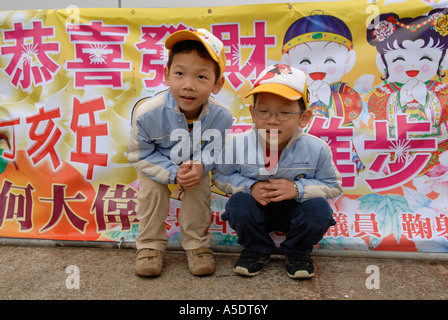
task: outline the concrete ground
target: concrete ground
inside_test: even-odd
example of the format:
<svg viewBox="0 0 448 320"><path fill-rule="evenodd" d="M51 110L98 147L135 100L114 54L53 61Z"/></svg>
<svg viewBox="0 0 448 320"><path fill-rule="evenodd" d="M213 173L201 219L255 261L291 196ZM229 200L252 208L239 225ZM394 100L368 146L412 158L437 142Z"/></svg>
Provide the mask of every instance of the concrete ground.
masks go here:
<svg viewBox="0 0 448 320"><path fill-rule="evenodd" d="M316 272L314 278L307 280L293 280L286 276L283 256L275 255L258 276L250 278L237 275L232 269L239 253L215 253L217 268L215 274L207 277L195 277L189 273L185 252L169 250L165 253L163 274L156 278L143 278L134 274L135 249L112 248L0 245L0 299L7 300L138 300L244 300L326 300L448 300L448 261L405 259L364 258L321 256L313 256Z"/></svg>

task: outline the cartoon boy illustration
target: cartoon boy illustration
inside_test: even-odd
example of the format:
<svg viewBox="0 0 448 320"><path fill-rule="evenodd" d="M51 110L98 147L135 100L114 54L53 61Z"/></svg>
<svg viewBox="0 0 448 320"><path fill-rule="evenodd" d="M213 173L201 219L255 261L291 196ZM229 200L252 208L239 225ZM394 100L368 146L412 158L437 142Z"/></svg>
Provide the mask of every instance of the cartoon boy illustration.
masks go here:
<svg viewBox="0 0 448 320"><path fill-rule="evenodd" d="M378 50L377 65L383 76L384 84L379 86L369 99L369 113L374 120L388 120L391 138L396 136L396 115L403 114L409 115L409 121L428 121L432 124L429 136L437 137L439 144L439 152L433 153L433 158L424 171L438 163L438 153L447 148L448 144L448 131L447 127L448 113L448 87L441 79L446 75L442 71L448 68L448 58L446 54L448 46L448 9L435 9L428 14L412 18L401 18L395 13L382 14L373 21L373 28L367 30L367 41Z"/></svg>
<svg viewBox="0 0 448 320"><path fill-rule="evenodd" d="M315 116L322 116L328 118L332 116L343 117L345 126L352 125L362 111L362 103L360 95L346 83L340 81L343 76L352 70L356 60L356 54L353 49L352 36L348 26L340 19L331 15L313 14L299 19L288 28L284 37L284 44L282 50L282 63L288 64L301 70L307 75L310 97L310 108Z"/></svg>

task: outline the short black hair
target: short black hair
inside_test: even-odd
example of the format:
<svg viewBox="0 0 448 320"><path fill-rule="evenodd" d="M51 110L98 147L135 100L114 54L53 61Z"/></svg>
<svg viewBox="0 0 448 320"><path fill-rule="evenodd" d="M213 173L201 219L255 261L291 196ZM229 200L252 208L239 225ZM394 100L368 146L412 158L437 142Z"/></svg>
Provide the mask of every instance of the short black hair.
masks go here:
<svg viewBox="0 0 448 320"><path fill-rule="evenodd" d="M303 98L299 98L301 99L297 100L298 104L299 104L300 110L301 111L303 112L307 110L305 104L304 100ZM258 94L259 93L257 93L253 95L253 100L254 102L253 103L255 108L256 101L256 98Z"/></svg>
<svg viewBox="0 0 448 320"><path fill-rule="evenodd" d="M215 81L219 80L220 74L220 68L218 64L210 55L207 50L201 42L193 40L186 40L178 42L174 45L170 51L167 64L168 70L171 66L173 58L176 54L183 53L189 53L193 51L196 51L198 55L202 58L212 60L215 64L215 77L216 75Z"/></svg>

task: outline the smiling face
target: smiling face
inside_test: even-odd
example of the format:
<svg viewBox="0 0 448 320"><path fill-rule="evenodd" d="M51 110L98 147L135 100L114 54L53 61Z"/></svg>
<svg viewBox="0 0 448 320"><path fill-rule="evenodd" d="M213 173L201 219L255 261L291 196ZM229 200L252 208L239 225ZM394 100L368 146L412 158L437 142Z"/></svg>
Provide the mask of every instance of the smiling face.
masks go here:
<svg viewBox="0 0 448 320"><path fill-rule="evenodd" d="M216 63L210 59L203 58L194 50L187 53L178 53L172 59L171 66L164 69L165 81L170 88L171 93L187 119L196 119L200 112L202 106L208 99L211 93L217 94L221 89L224 83L223 76L216 81L216 77L215 73L216 67Z"/></svg>
<svg viewBox="0 0 448 320"><path fill-rule="evenodd" d="M257 93L255 106L251 106L250 112L251 110L252 119L261 138L266 141L266 144L269 149L276 150L282 150L286 145L299 126L304 127L307 125L311 117L311 111L307 110L300 114L293 114L289 120L281 121L273 114L267 119L260 119L255 113L255 109L259 109L271 113L275 112L279 113L284 112L293 113L302 111L297 100L289 100L281 96L275 94L262 92L264 93Z"/></svg>
<svg viewBox="0 0 448 320"><path fill-rule="evenodd" d="M344 46L337 43L325 41L319 41L300 44L289 50L289 61L290 65L301 70L307 75L309 84L317 80L321 80L329 84L340 81L343 75L349 72L353 66L355 58L353 50L349 50Z"/></svg>
<svg viewBox="0 0 448 320"><path fill-rule="evenodd" d="M414 78L422 82L430 81L437 73L439 67L439 63L442 55L442 50L435 48L430 47L432 46L423 47L423 40L419 39L420 40L412 41L408 40L403 42L403 48L397 48L384 54L384 58L387 64L387 68L389 73L388 81L393 82L404 83L413 78Z"/></svg>

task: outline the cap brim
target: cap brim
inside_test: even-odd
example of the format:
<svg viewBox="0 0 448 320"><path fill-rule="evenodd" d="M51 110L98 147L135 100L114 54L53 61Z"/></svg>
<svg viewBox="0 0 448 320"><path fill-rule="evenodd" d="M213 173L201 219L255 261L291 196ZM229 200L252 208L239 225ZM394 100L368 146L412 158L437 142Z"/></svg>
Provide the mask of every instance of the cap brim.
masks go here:
<svg viewBox="0 0 448 320"><path fill-rule="evenodd" d="M176 32L172 34L166 39L165 44L166 49L171 50L175 44L181 41L188 40L202 41L201 38L194 33L190 31L186 30L182 30Z"/></svg>
<svg viewBox="0 0 448 320"><path fill-rule="evenodd" d="M254 94L266 92L264 93L270 93L278 95L283 97L289 100L298 100L304 96L299 92L287 86L282 84L272 83L265 83L267 84L262 84L258 86L249 92L245 97L246 98Z"/></svg>
<svg viewBox="0 0 448 320"><path fill-rule="evenodd" d="M182 30L174 33L167 38L165 42L165 48L169 50L171 50L176 43L187 40L199 41L203 44L210 56L215 62L217 62L220 67L221 74L221 76L223 72L222 67L219 62L215 52L210 48L208 44L204 42L202 38L194 33L190 31L186 30Z"/></svg>

